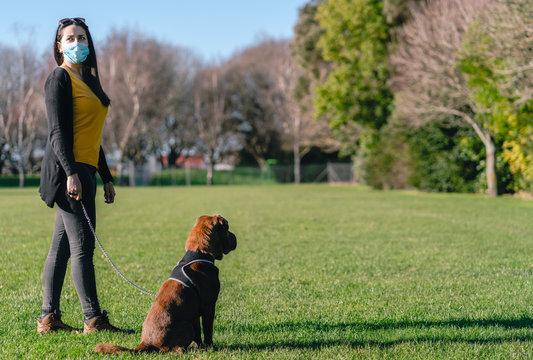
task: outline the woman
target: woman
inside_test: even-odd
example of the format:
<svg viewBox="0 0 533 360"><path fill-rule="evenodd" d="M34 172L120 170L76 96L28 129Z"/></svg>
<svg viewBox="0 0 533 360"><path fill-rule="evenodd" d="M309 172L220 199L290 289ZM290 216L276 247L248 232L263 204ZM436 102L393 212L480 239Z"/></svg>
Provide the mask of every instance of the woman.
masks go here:
<svg viewBox="0 0 533 360"><path fill-rule="evenodd" d="M96 332L101 330L124 331L110 325L106 312L101 312L97 296L93 259L95 241L81 207L82 201L94 227L95 217L96 170L103 179L105 202L109 204L114 202L115 192L111 175L101 145L102 130L110 101L100 85L94 45L88 28L83 18L61 19L56 32L54 44L54 56L58 66L49 76L45 84L45 98L48 121L48 139L42 164L40 191L41 197L49 207L58 206L51 246L44 266L42 315L38 320L38 333L44 333L62 330L73 331L77 330L61 322L60 297L69 257L71 258L71 275L85 315L84 333Z"/></svg>

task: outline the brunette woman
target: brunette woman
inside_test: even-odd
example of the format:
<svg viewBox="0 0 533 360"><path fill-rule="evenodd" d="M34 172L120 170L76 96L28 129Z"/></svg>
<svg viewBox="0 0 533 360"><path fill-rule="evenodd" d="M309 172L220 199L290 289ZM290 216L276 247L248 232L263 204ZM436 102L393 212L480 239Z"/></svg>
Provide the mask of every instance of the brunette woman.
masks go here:
<svg viewBox="0 0 533 360"><path fill-rule="evenodd" d="M41 173L40 195L49 208L57 204L57 212L51 246L44 266L42 315L38 320L37 329L40 334L59 330L76 331L61 321L60 297L69 258L71 259L71 275L80 300L84 317L84 333L106 330L117 332L125 331L110 325L106 311L102 312L98 301L93 260L95 241L81 207L82 202L94 227L96 218L95 210L96 178L94 173L98 172L104 184L105 203L114 203L115 193L113 182L101 144L103 126L110 102L100 83L94 45L88 28L83 18L69 18L60 20L54 39L54 56L58 66L51 72L45 84L45 99L48 122L48 136Z"/></svg>

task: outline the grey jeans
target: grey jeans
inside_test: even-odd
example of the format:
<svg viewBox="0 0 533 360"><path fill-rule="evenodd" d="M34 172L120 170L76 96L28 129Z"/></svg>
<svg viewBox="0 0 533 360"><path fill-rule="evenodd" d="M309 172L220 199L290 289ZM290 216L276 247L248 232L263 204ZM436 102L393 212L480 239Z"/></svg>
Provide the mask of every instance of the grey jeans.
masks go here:
<svg viewBox="0 0 533 360"><path fill-rule="evenodd" d="M43 293L42 316L46 315L60 309L60 297L69 258L71 259L71 273L74 285L81 303L83 314L87 320L101 314L97 294L93 258L95 246L95 239L88 225L80 203L66 195L66 183L63 190L59 191L55 201L58 206L53 236L49 252L44 266L43 279ZM96 169L90 165L78 163L78 174L82 187L82 201L94 227L96 226L95 219Z"/></svg>

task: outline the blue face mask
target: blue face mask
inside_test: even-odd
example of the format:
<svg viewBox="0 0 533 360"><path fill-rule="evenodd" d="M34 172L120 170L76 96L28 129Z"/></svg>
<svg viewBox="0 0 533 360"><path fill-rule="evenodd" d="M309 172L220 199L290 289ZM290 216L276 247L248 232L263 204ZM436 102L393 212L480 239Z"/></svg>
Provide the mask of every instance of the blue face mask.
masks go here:
<svg viewBox="0 0 533 360"><path fill-rule="evenodd" d="M63 49L63 54L70 63L77 64L85 61L90 51L88 45L80 42L76 42L69 44L65 45Z"/></svg>

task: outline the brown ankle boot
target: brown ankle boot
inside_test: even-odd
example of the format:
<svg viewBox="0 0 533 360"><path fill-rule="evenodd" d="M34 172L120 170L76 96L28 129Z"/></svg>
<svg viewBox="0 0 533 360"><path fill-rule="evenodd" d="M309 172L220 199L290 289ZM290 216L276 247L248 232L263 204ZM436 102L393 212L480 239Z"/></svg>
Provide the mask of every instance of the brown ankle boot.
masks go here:
<svg viewBox="0 0 533 360"><path fill-rule="evenodd" d="M124 333L133 333L133 330L128 330L120 329L110 324L106 311L104 310L102 314L85 321L84 324L84 334L88 334L105 330L113 332Z"/></svg>
<svg viewBox="0 0 533 360"><path fill-rule="evenodd" d="M37 332L41 334L54 332L59 331L67 331L78 332L78 330L62 322L61 317L61 312L57 310L41 318L37 318Z"/></svg>

